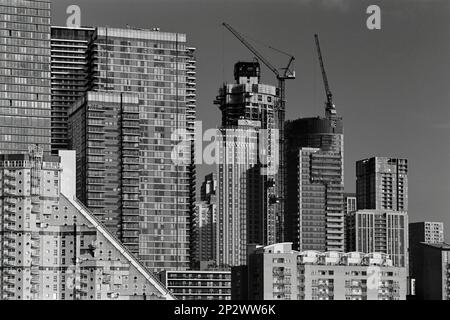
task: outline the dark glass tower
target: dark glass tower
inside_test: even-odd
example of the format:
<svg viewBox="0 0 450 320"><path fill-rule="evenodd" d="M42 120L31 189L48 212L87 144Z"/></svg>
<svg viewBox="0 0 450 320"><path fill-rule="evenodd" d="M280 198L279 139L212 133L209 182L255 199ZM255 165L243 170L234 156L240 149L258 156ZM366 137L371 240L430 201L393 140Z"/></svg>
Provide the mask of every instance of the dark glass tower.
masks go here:
<svg viewBox="0 0 450 320"><path fill-rule="evenodd" d="M286 155L287 177L285 238L294 243L294 248L298 250L344 251L344 213L345 209L344 200L344 158L343 119L334 114L326 117L306 118L286 122Z"/></svg>
<svg viewBox="0 0 450 320"><path fill-rule="evenodd" d="M128 93L100 92L87 92L85 97L81 99L70 108L68 130L72 149L77 151L77 197L90 208L95 215L137 256L139 249L139 141L140 129L138 96Z"/></svg>
<svg viewBox="0 0 450 320"><path fill-rule="evenodd" d="M51 72L52 79L51 88L52 97L51 106L52 110L51 131L51 145L52 153L57 154L58 150L66 150L69 144L67 128L68 122L68 110L72 104L85 94L87 77L87 67L86 52L88 43L93 33L94 28L77 28L59 27L53 26L51 29Z"/></svg>

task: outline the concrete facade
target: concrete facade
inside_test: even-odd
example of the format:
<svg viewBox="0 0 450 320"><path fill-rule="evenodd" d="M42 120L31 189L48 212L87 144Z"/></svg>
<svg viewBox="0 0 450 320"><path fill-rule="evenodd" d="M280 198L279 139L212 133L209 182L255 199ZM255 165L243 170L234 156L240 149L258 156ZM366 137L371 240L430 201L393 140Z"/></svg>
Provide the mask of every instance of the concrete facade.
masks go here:
<svg viewBox="0 0 450 320"><path fill-rule="evenodd" d="M282 243L269 246L256 248L249 257L248 274L248 299L265 300L406 300L406 268L392 267L392 262L387 254L373 253L367 254L356 252L345 253L308 251L300 252L292 250L292 243Z"/></svg>
<svg viewBox="0 0 450 320"><path fill-rule="evenodd" d="M174 299L173 295L161 284L157 277L147 270L95 216L76 199L66 197L61 191L61 169L58 157L43 155L42 150L32 150L27 154L0 155L0 245L1 299L26 300L97 300Z"/></svg>

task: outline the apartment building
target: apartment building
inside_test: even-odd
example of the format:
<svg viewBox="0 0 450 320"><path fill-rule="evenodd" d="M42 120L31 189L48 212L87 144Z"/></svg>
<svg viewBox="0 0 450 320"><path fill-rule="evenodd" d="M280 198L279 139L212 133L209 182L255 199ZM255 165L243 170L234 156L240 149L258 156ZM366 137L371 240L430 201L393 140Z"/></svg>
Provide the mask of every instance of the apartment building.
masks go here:
<svg viewBox="0 0 450 320"><path fill-rule="evenodd" d="M295 250L337 251L344 252L345 245L344 240L344 164L343 119L335 115L330 117L303 118L286 122L286 168L290 173L287 177L285 232L285 239L293 243Z"/></svg>
<svg viewBox="0 0 450 320"><path fill-rule="evenodd" d="M133 128L127 128L126 140L112 142L105 152L100 145L102 141L88 141L92 146L88 159L93 160L89 167L99 166L99 159L108 160L107 164L113 172L112 166L120 155L110 154L122 143L133 144L127 159L135 152L135 138L139 144L139 171L135 170L134 174L139 174L139 223L135 211L135 176L131 177L133 186L128 189L129 178L123 179L121 189L117 189L117 177L109 176L110 181L108 186L92 185L94 180L103 179L99 170L90 169L91 174L97 174L101 177L89 177L91 185L83 183L78 195L90 209L113 219L104 221L113 232L119 232L127 246L134 252L138 252L140 258L148 268L155 271L165 269L186 269L189 265L189 222L194 210L195 194L195 182L194 149L193 145L196 97L196 63L194 55L195 49L187 46L186 34L163 32L157 28L151 29L97 27L92 33L86 49L86 90L96 92L104 98L109 94L136 95L139 119L127 119L120 124L105 114L94 120L99 114L85 113L92 118L80 131L74 133L73 137L89 130L90 136L100 135L103 140L108 134L112 140L113 129L121 125L124 129L131 123ZM126 208L127 213L118 218L117 211L108 195L125 191L129 197L120 203L133 203L132 208ZM71 55L86 43L78 43L78 32L61 35L55 42L55 54L61 39L77 42L75 47L69 50ZM135 120L139 121L139 135L131 137L130 130L134 130ZM109 107L119 111L117 98ZM89 94L79 99L86 101L94 96ZM92 109L94 102L105 107L105 101L92 101ZM68 92L73 92L77 95L78 91L67 87ZM80 145L79 141L71 141L70 145ZM80 153L78 163L85 161ZM129 167L136 165L133 158L132 163L125 165ZM71 88L80 85L70 82ZM55 87L55 95L61 90ZM99 199L103 193L105 199ZM112 189L106 191L101 188Z"/></svg>
<svg viewBox="0 0 450 320"><path fill-rule="evenodd" d="M379 210L359 210L349 214L347 227L348 251L369 252L378 252L388 254L391 258L395 266L408 267L408 263L409 259L408 254L409 247L408 236L408 216L406 212L399 211Z"/></svg>
<svg viewBox="0 0 450 320"><path fill-rule="evenodd" d="M8 0L0 2L0 44L2 48L0 55L0 150L5 153L27 152L29 145L40 144L45 151L50 151L51 125L50 43L51 0Z"/></svg>
<svg viewBox="0 0 450 320"><path fill-rule="evenodd" d="M357 209L364 209L389 210L400 211L408 211L408 160L400 158L380 157L374 157L357 161L356 166Z"/></svg>
<svg viewBox="0 0 450 320"><path fill-rule="evenodd" d="M57 155L59 150L67 150L69 146L68 127L68 112L73 103L85 95L87 80L87 57L86 53L89 42L95 29L88 27L77 27L79 28L56 26L52 26L51 29L51 147L52 153Z"/></svg>
<svg viewBox="0 0 450 320"><path fill-rule="evenodd" d="M7 300L155 300L174 299L173 295L165 288L155 275L148 271L120 241L80 202L74 198L61 193L61 184L68 185L74 182L62 179L62 169L59 157L45 154L42 149L31 148L27 154L0 154L0 221L1 226L0 241L1 245L0 260L1 298ZM75 168L65 167L69 170L75 171Z"/></svg>
<svg viewBox="0 0 450 320"><path fill-rule="evenodd" d="M292 250L292 243L282 243L264 247L255 247L249 257L248 272L248 299L265 300L406 300L406 282L407 270L402 267L394 267L388 255L379 253L372 253L366 254L358 252L343 253L339 252L320 252L311 250L300 252Z"/></svg>
<svg viewBox="0 0 450 320"><path fill-rule="evenodd" d="M71 149L75 150L77 155L77 196L104 224L113 233L135 254L139 255L139 150L140 125L139 118L139 101L137 95L130 93L100 92L87 91L85 95L72 105L69 109L68 133Z"/></svg>

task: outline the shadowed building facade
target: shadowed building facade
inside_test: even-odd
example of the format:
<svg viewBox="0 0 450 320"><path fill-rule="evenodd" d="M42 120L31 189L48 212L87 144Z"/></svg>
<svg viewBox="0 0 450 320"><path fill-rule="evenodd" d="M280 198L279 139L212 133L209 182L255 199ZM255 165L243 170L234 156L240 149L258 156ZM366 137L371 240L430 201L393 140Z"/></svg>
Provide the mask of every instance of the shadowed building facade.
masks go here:
<svg viewBox="0 0 450 320"><path fill-rule="evenodd" d="M415 295L417 300L450 300L450 245L445 243L430 243L422 242L413 248L411 266L414 272L411 276L415 281Z"/></svg>
<svg viewBox="0 0 450 320"><path fill-rule="evenodd" d="M112 232L135 254L139 254L139 143L140 129L138 96L129 93L97 92L88 91L86 95L74 104L69 111L69 134L71 149L76 150L77 180L77 196L105 225Z"/></svg>
<svg viewBox="0 0 450 320"><path fill-rule="evenodd" d="M412 283L412 295L419 299L443 299L445 300L450 298L450 286L448 273L450 269L449 254L450 247L444 243L444 224L441 222L432 222L426 221L424 222L415 222L409 224L409 270ZM440 285L446 283L448 285Z"/></svg>
<svg viewBox="0 0 450 320"><path fill-rule="evenodd" d="M67 150L69 145L68 128L68 112L71 105L84 95L86 90L87 74L87 59L86 52L88 44L95 29L87 27L73 28L56 26L52 26L51 31L51 85L52 99L51 104L52 108L51 133L51 148L53 154L57 154L59 150Z"/></svg>

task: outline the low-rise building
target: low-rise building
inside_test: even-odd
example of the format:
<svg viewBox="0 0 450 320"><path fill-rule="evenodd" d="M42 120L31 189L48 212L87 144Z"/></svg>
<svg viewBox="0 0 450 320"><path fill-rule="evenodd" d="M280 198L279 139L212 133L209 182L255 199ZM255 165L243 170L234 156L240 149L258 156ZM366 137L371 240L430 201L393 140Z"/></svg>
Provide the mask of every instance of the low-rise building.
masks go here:
<svg viewBox="0 0 450 320"><path fill-rule="evenodd" d="M282 243L263 247L255 247L249 257L247 278L248 297L239 297L254 300L406 300L406 288L407 272L405 267L394 267L391 260L387 254L379 253L372 253L366 254L358 252L343 253L339 252L329 252L307 251L299 252L292 249L292 243Z"/></svg>
<svg viewBox="0 0 450 320"><path fill-rule="evenodd" d="M174 295L179 300L231 300L231 272L218 270L210 271L200 271L190 270L188 271L161 271L159 275L162 282Z"/></svg>

